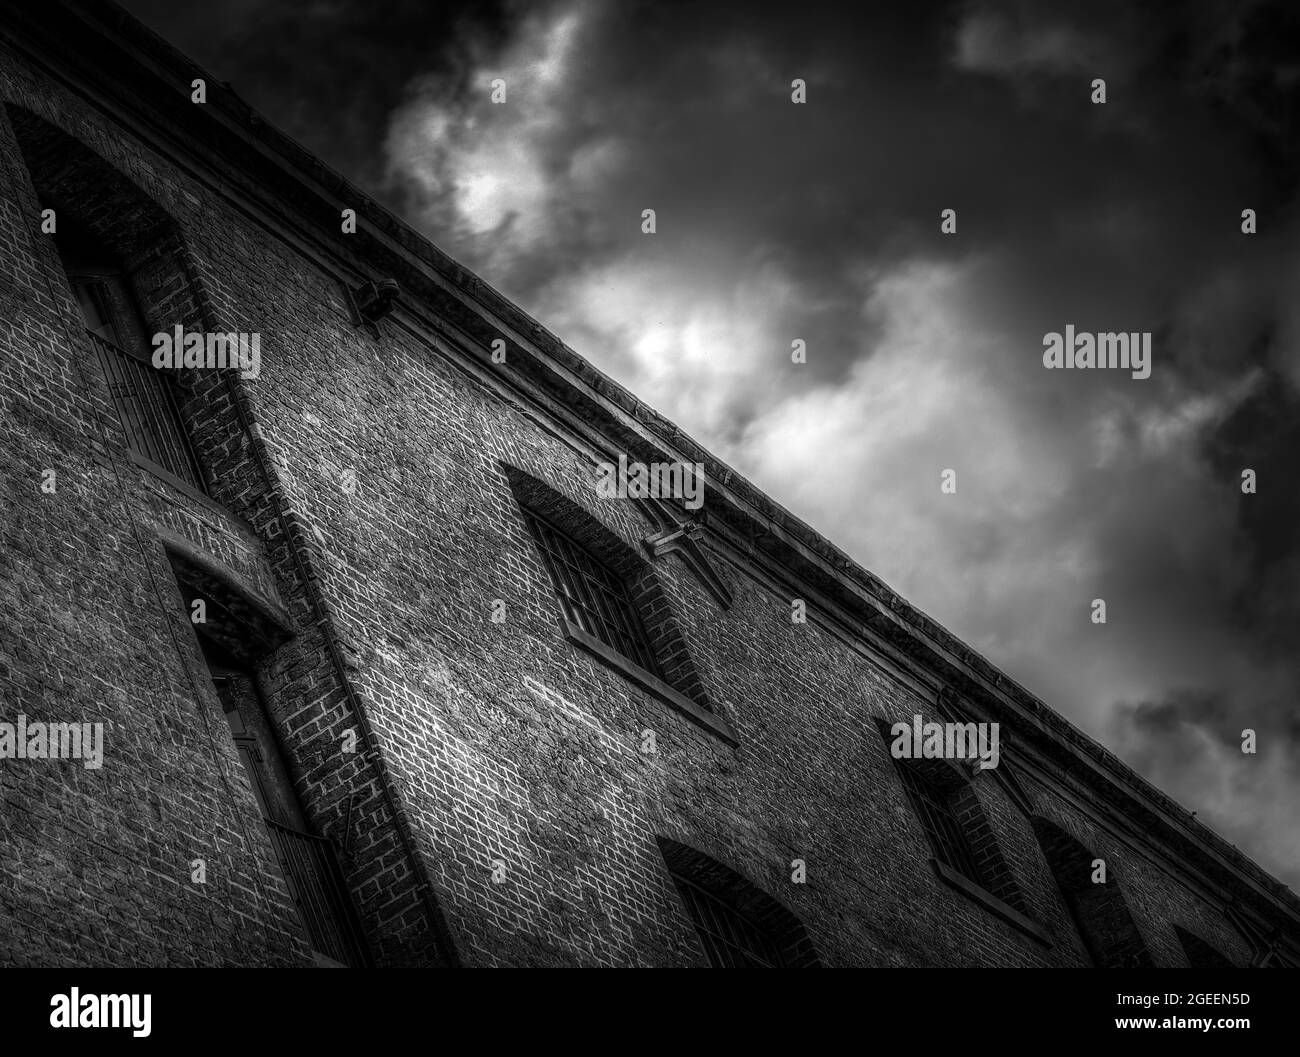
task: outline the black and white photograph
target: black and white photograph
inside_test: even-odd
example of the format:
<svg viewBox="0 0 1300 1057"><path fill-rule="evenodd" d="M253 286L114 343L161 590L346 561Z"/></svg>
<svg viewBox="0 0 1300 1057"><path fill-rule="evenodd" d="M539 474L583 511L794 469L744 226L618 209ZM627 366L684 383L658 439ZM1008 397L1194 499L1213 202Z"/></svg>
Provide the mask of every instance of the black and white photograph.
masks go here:
<svg viewBox="0 0 1300 1057"><path fill-rule="evenodd" d="M195 1011L266 1016L395 996L445 1009L536 991L508 976L302 975L311 968L818 968L871 970L865 987L901 1017L935 1017L923 994L989 996L1005 1037L1261 1044L1296 1021L1281 984L1227 969L1300 967L1300 54L1300 6L1285 0L802 0L0 0L0 969L1 1014L39 1044L193 1040ZM680 1004L686 984L652 973L637 995L595 976L596 1006ZM791 981L754 994L780 1025L825 989ZM972 1045L969 1020L930 1037ZM276 970L275 975L163 973L173 969Z"/></svg>

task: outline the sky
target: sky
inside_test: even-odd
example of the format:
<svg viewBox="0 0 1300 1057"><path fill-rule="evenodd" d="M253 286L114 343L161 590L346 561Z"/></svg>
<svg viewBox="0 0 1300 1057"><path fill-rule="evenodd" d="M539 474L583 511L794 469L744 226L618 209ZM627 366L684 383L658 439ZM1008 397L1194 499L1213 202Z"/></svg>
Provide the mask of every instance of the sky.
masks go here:
<svg viewBox="0 0 1300 1057"><path fill-rule="evenodd" d="M536 4L254 0L126 0L125 6L256 108L823 534L1295 889L1300 881L1300 490L1293 486L1300 443L1300 9L1282 2L1183 3L984 0L885 4L554 0ZM1151 333L1151 372L1045 369L1044 334L1077 330ZM1241 752L1243 729L1257 731L1257 753ZM956 233L941 232L942 210L956 210ZM790 362L793 340L806 342L807 363ZM656 233L642 233L642 210L655 209ZM1093 623L1094 599L1106 601L1106 624ZM1257 232L1242 233L1245 208L1255 210ZM806 103L792 102L793 79L805 81ZM1243 470L1255 470L1256 492L1242 493ZM491 102L495 78L506 82L505 103ZM939 488L947 469L956 470L956 492ZM1095 78L1105 80L1106 102L1093 103Z"/></svg>

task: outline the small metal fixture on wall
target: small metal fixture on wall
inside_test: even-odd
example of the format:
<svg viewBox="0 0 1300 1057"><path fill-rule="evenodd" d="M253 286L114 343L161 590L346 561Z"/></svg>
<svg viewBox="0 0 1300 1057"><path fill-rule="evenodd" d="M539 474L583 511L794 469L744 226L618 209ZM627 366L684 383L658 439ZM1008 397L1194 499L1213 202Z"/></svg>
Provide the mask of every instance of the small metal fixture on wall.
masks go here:
<svg viewBox="0 0 1300 1057"><path fill-rule="evenodd" d="M352 321L355 326L365 326L374 338L380 338L379 321L390 314L401 294L401 287L395 279L385 279L377 282L369 281L354 289L345 286Z"/></svg>

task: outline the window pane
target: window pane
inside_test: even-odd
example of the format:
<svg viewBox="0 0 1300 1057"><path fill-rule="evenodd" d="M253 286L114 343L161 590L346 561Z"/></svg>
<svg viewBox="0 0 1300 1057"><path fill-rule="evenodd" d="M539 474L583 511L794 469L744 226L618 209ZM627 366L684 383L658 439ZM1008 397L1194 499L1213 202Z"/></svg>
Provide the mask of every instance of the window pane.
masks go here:
<svg viewBox="0 0 1300 1057"><path fill-rule="evenodd" d="M108 286L112 279L72 277L70 281L84 322L91 334L96 355L131 450L172 475L200 489L202 481L177 409L172 379L163 372L152 367L149 356L141 350L136 356L122 346L122 341L129 330L115 326L112 298ZM120 288L117 292L119 302L127 295Z"/></svg>
<svg viewBox="0 0 1300 1057"><path fill-rule="evenodd" d="M653 651L634 606L621 579L596 558L560 530L534 512L525 510L525 516L532 530L550 575L565 619L569 621L641 667L658 676L660 672Z"/></svg>
<svg viewBox="0 0 1300 1057"><path fill-rule="evenodd" d="M732 968L763 967L783 967L778 945L765 930L739 913L728 903L683 877L673 874L687 910L699 932L706 955L713 967Z"/></svg>
<svg viewBox="0 0 1300 1057"><path fill-rule="evenodd" d="M921 774L915 765L899 763L897 768L907 792L937 859L983 887L985 882L972 854L961 825L952 811L947 794Z"/></svg>

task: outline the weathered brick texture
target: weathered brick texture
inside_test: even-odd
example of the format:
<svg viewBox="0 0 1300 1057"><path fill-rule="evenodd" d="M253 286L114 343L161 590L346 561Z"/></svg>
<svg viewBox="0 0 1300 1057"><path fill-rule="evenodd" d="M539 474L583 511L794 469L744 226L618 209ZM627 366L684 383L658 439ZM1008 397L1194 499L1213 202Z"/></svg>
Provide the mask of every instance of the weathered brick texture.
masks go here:
<svg viewBox="0 0 1300 1057"><path fill-rule="evenodd" d="M1070 902L1097 895L1077 873L1103 857L1111 879L1096 920L1117 954L1187 965L1180 929L1241 966L1272 941L1294 958L1300 908L1265 875L710 456L702 549L733 596L726 609L678 554L651 558L641 541L662 526L642 502L598 499L593 470L601 458L696 457L693 445L468 274L257 121L214 84L208 113L187 101L193 67L95 2L23 16L0 35L0 383L3 546L0 550L0 716L106 723L106 764L96 772L71 761L0 761L0 961L6 964L308 965L312 959L187 611L195 592L221 600L212 634L246 645L286 769L312 829L331 839L377 965L697 965L706 955L668 868L698 869L771 924L792 964L1079 966L1091 958ZM200 368L176 371L180 411L204 475L204 496L133 461L40 209L54 199L121 251L146 331L259 332L261 377ZM560 513L627 575L670 688L730 726L738 745L564 639L549 575L520 508L521 488ZM916 715L943 722L949 711L1003 723L1003 770L960 779L953 800L990 889L979 896L943 879L877 726ZM352 320L345 289L392 274L407 292L376 338ZM339 233L342 207L362 217L356 237ZM505 335L508 362L492 364L488 346ZM189 880L195 858L207 860L207 884ZM808 601L808 622L791 621L794 598ZM41 491L42 469L57 470L57 492ZM83 49L105 39L94 65Z"/></svg>

